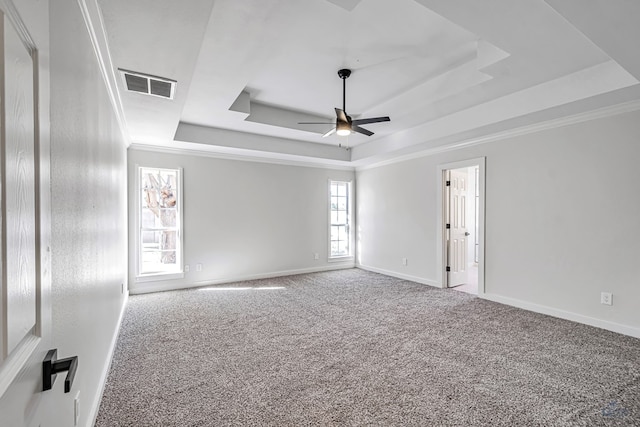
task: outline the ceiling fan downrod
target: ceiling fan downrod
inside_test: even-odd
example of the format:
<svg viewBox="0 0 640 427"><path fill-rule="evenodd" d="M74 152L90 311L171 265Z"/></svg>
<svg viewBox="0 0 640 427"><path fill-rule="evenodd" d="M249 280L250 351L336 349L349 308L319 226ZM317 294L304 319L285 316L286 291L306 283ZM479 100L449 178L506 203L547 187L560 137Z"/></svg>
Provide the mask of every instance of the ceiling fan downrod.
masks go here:
<svg viewBox="0 0 640 427"><path fill-rule="evenodd" d="M343 106L342 110L346 112L346 80L351 74L351 70L349 69L341 69L338 71L338 75L343 81Z"/></svg>

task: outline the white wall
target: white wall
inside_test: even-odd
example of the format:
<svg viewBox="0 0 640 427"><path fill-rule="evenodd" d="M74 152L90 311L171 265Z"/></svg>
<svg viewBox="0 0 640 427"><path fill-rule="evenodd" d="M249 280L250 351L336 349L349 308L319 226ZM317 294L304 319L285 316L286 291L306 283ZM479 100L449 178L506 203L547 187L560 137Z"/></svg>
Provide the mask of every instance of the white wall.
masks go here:
<svg viewBox="0 0 640 427"><path fill-rule="evenodd" d="M394 272L412 280L430 283L435 283L435 260L436 256L435 231L436 205L435 163L426 166L433 171L424 170L414 162L405 162L390 165L385 167L357 172L356 181L357 204L356 213L358 220L356 235L358 239L358 255L356 263L388 272ZM402 265L402 258L407 258L407 266Z"/></svg>
<svg viewBox="0 0 640 427"><path fill-rule="evenodd" d="M263 163L130 149L128 155L130 204L135 207L137 194L135 183L136 165L154 167L183 168L184 262L191 267L183 279L136 283L135 218L133 209L130 216L129 277L133 293L202 285L251 278L353 266L353 261L347 264L328 262L328 179L353 181L355 172L347 171ZM202 263L202 271L196 271L196 263ZM319 260L314 260L314 253L319 253Z"/></svg>
<svg viewBox="0 0 640 427"><path fill-rule="evenodd" d="M74 399L79 391L80 402L79 427L92 425L110 359L112 346L126 297L120 287L127 282L126 250L126 148L114 115L77 0L22 0L15 5L38 48L41 154L47 165L42 182L48 182L43 199L44 219L43 227L44 247L50 247L50 264L44 261L42 277L51 277L50 296L46 291L43 315L48 320L43 321L42 343L58 350L58 359L78 355L78 367L71 392L63 393L64 372L58 375L58 379L51 390L41 392L41 361L47 348L43 349L35 366L27 365L0 402L0 426L38 425L43 427L74 426Z"/></svg>
<svg viewBox="0 0 640 427"><path fill-rule="evenodd" d="M357 171L359 256L357 261L363 266L438 286L436 258L436 199L439 195L436 187L437 167L441 164L486 156L485 289L487 298L603 327L640 337L640 279L638 273L640 249L640 200L636 187L640 180L640 112L636 111L462 149L365 170ZM614 306L600 305L600 291L613 292ZM401 265L401 257L410 259L406 268Z"/></svg>
<svg viewBox="0 0 640 427"><path fill-rule="evenodd" d="M79 365L72 392L65 395L60 389L50 392L48 426L73 426L73 397L80 390L80 426L92 424L92 412L99 401L104 373L110 361L110 348L125 299L120 287L127 284L126 243L126 149L111 106L82 15L76 0L56 0L50 2L51 66L51 152L52 212L52 263L53 345L58 348L58 357L79 356Z"/></svg>

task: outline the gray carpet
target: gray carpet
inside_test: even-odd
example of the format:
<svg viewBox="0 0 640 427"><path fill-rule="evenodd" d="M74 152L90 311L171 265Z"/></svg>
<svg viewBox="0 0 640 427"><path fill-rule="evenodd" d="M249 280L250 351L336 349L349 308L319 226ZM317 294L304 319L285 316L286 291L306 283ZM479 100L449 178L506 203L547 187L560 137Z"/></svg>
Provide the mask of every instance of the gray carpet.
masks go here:
<svg viewBox="0 0 640 427"><path fill-rule="evenodd" d="M234 290L185 290L130 297L96 424L102 426L321 426L329 425L431 426L640 426L640 340L599 329L498 304L451 290L444 290L354 269L223 285Z"/></svg>

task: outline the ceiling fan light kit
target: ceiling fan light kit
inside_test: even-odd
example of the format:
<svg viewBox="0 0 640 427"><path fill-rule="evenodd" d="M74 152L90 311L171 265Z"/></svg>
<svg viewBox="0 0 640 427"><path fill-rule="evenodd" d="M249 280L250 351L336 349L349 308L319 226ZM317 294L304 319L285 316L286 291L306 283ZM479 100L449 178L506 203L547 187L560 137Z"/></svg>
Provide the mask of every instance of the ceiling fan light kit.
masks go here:
<svg viewBox="0 0 640 427"><path fill-rule="evenodd" d="M359 133L368 136L374 135L374 133L366 129L359 126L361 124L369 124L381 122L390 121L389 116L381 117L360 119L352 120L351 116L346 114L346 80L351 74L351 69L341 69L338 71L338 75L343 81L343 102L342 109L335 108L336 116L335 127L324 134L323 138L335 133L340 136L347 136L353 133ZM334 124L332 123L304 122L300 122L297 124Z"/></svg>
<svg viewBox="0 0 640 427"><path fill-rule="evenodd" d="M351 126L346 122L337 122L336 127L336 131L337 135L342 136L347 136L351 134Z"/></svg>

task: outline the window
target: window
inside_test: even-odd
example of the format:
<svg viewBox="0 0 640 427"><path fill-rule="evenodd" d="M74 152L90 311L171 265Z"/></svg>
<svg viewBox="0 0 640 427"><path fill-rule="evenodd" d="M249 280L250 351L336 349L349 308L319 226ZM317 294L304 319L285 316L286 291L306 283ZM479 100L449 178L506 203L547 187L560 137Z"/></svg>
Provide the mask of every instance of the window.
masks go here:
<svg viewBox="0 0 640 427"><path fill-rule="evenodd" d="M350 192L350 182L330 181L329 185L330 203L329 212L330 222L330 258L345 257L351 256L351 234L350 227L351 215Z"/></svg>
<svg viewBox="0 0 640 427"><path fill-rule="evenodd" d="M138 276L178 273L182 273L181 210L181 169L164 169L139 167L139 203L138 260Z"/></svg>

